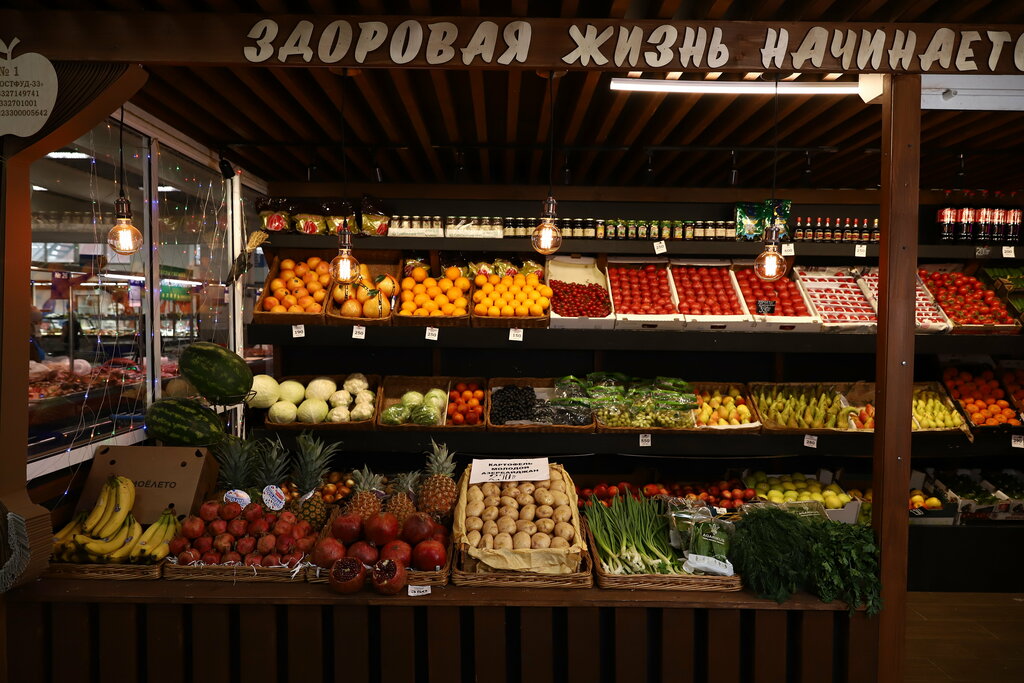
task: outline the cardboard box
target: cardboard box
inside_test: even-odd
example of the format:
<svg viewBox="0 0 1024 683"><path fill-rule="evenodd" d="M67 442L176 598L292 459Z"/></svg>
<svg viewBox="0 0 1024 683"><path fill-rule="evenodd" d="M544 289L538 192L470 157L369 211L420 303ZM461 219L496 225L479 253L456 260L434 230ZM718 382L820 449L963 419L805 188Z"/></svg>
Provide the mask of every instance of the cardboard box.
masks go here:
<svg viewBox="0 0 1024 683"><path fill-rule="evenodd" d="M613 297L612 302L615 317L615 329L646 330L683 330L685 325L684 316L680 313L651 315L627 314L614 310L617 304ZM652 263L659 269L663 269L668 282L671 302L674 311L678 311L679 302L671 274L668 270L668 259L663 257L622 256L622 257L608 257L608 268L615 267L635 267L639 268ZM609 294L611 298L610 286L612 281L605 271L609 286Z"/></svg>
<svg viewBox="0 0 1024 683"><path fill-rule="evenodd" d="M90 509L94 505L104 481L112 475L125 476L135 482L136 492L133 514L143 525L155 522L166 507L173 506L178 515L185 515L195 510L215 492L218 468L215 460L205 448L141 446L102 446L95 452L90 472L75 512Z"/></svg>
<svg viewBox="0 0 1024 683"><path fill-rule="evenodd" d="M935 496L943 502L942 509L927 509L923 507L909 510L909 523L913 525L949 526L958 524L960 519L958 502L949 499L947 488L930 473L914 470L911 475L910 482L910 490L919 489L929 496Z"/></svg>
<svg viewBox="0 0 1024 683"><path fill-rule="evenodd" d="M546 282L550 285L552 280L581 284L598 284L608 290L608 279L598 266L596 258L587 256L571 255L559 255L548 258L546 262ZM554 329L613 329L615 325L614 306L612 312L603 318L573 317L560 316L552 309L550 316L550 327ZM609 300L611 295L609 290Z"/></svg>
<svg viewBox="0 0 1024 683"><path fill-rule="evenodd" d="M669 267L672 286L678 299L679 288L672 270L675 266L691 267L726 268L733 294L739 303L743 313L739 315L704 315L684 314L685 329L689 331L750 331L756 327L756 323L747 306L729 260L709 260L671 259Z"/></svg>
<svg viewBox="0 0 1024 683"><path fill-rule="evenodd" d="M831 521L849 524L856 524L862 503L860 499L854 498L840 509L826 509L826 513ZM833 483L839 484L841 471L836 473L820 468L817 473L813 475L804 474L807 479L815 480L824 486ZM743 471L742 478L745 482L745 478L753 474L753 470L748 469ZM769 474L765 475L769 478L782 476L782 474Z"/></svg>

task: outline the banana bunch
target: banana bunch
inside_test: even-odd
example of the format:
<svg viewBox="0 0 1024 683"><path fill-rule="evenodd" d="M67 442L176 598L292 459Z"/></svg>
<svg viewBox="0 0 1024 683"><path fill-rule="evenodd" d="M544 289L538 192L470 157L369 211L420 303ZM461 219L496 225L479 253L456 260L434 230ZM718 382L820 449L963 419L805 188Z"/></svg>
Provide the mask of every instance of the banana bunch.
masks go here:
<svg viewBox="0 0 1024 683"><path fill-rule="evenodd" d="M157 561L168 554L168 544L180 527L172 509L165 510L158 521L143 532L141 525L132 514L135 497L135 488L132 480L116 475L105 482L92 511L78 514L62 529L54 535L52 553L55 561L86 563L148 563Z"/></svg>

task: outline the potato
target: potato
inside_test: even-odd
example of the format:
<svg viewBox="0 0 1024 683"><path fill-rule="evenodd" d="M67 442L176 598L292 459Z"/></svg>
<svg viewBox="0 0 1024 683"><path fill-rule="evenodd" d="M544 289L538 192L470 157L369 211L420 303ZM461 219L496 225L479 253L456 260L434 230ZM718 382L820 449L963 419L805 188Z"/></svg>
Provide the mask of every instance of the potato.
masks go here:
<svg viewBox="0 0 1024 683"><path fill-rule="evenodd" d="M477 547L487 549L494 549L494 540L495 536L491 534L483 534Z"/></svg>
<svg viewBox="0 0 1024 683"><path fill-rule="evenodd" d="M479 517L467 517L465 524L467 531L481 530L483 526L483 520Z"/></svg>
<svg viewBox="0 0 1024 683"><path fill-rule="evenodd" d="M554 512L553 508L549 505L542 505L537 507L535 515L535 518L551 518Z"/></svg>
<svg viewBox="0 0 1024 683"><path fill-rule="evenodd" d="M488 482L481 485L481 490L485 497L490 496L500 496L500 488L496 483Z"/></svg>
<svg viewBox="0 0 1024 683"><path fill-rule="evenodd" d="M467 535L467 540L468 544L472 547L478 547L482 536L480 532L476 530L471 530Z"/></svg>
<svg viewBox="0 0 1024 683"><path fill-rule="evenodd" d="M550 535L543 533L537 533L531 537L531 547L535 549L542 549L550 547L551 540Z"/></svg>
<svg viewBox="0 0 1024 683"><path fill-rule="evenodd" d="M535 520L535 525L538 532L542 533L551 534L555 526L554 521L549 518L544 518Z"/></svg>
<svg viewBox="0 0 1024 683"><path fill-rule="evenodd" d="M512 536L508 533L503 532L494 537L494 549L498 550L503 549L513 549L513 543Z"/></svg>
<svg viewBox="0 0 1024 683"><path fill-rule="evenodd" d="M526 532L532 536L537 530L535 524L531 521L519 519L516 523L516 527L517 531Z"/></svg>
<svg viewBox="0 0 1024 683"><path fill-rule="evenodd" d="M520 482L514 480L512 481L506 481L501 483L502 490L506 490L518 487Z"/></svg>
<svg viewBox="0 0 1024 683"><path fill-rule="evenodd" d="M509 517L502 517L498 519L496 524L499 535L503 533L510 535L517 532L516 522L517 521Z"/></svg>
<svg viewBox="0 0 1024 683"><path fill-rule="evenodd" d="M557 548L560 549L565 549L570 547L570 542L564 538L556 536L556 537L551 538L550 545L549 547L553 549Z"/></svg>
<svg viewBox="0 0 1024 683"><path fill-rule="evenodd" d="M466 517L480 517L486 506L484 504L481 500L466 503Z"/></svg>
<svg viewBox="0 0 1024 683"><path fill-rule="evenodd" d="M529 505L536 503L532 495L520 493L520 495L516 497L516 502L521 506Z"/></svg>
<svg viewBox="0 0 1024 683"><path fill-rule="evenodd" d="M521 489L517 487L513 486L508 488L503 489L501 495L510 497L514 498L518 497L521 493Z"/></svg>
<svg viewBox="0 0 1024 683"><path fill-rule="evenodd" d="M557 491L565 493L566 489L566 485L564 481L555 481L553 480L549 488L553 492Z"/></svg>
<svg viewBox="0 0 1024 683"><path fill-rule="evenodd" d="M500 501L501 505L511 507L517 509L519 508L519 504L516 499L510 496L501 496Z"/></svg>
<svg viewBox="0 0 1024 683"><path fill-rule="evenodd" d="M482 534L486 535L489 534L493 536L499 533L498 527L495 521L491 520L483 521L483 525L480 530Z"/></svg>
<svg viewBox="0 0 1024 683"><path fill-rule="evenodd" d="M556 523L561 522L569 522L572 518L572 514L571 507L567 505L561 505L555 509L551 516Z"/></svg>
<svg viewBox="0 0 1024 683"><path fill-rule="evenodd" d="M550 489L551 479L539 481L534 482L535 486L539 489L541 488L546 489Z"/></svg>
<svg viewBox="0 0 1024 683"><path fill-rule="evenodd" d="M495 506L487 506L482 512L480 516L485 521L498 519L497 518L499 515L499 509Z"/></svg>
<svg viewBox="0 0 1024 683"><path fill-rule="evenodd" d="M528 495L532 495L536 487L533 483L529 482L525 482L519 487L522 494Z"/></svg>
<svg viewBox="0 0 1024 683"><path fill-rule="evenodd" d="M483 500L485 507L500 507L500 497L496 495L487 495Z"/></svg>
<svg viewBox="0 0 1024 683"><path fill-rule="evenodd" d="M536 514L536 505L530 504L522 507L519 512L519 520L527 520L531 521L535 519Z"/></svg>
<svg viewBox="0 0 1024 683"><path fill-rule="evenodd" d="M483 491L481 489L479 485L474 484L467 489L467 501L471 502L478 501L482 501L484 497Z"/></svg>
<svg viewBox="0 0 1024 683"><path fill-rule="evenodd" d="M575 536L575 530L571 523L565 522L557 522L554 527L554 532L555 536L566 539L567 541L571 541Z"/></svg>
<svg viewBox="0 0 1024 683"><path fill-rule="evenodd" d="M554 502L551 504L556 507L569 504L569 499L566 493L562 491L552 490L551 493Z"/></svg>
<svg viewBox="0 0 1024 683"><path fill-rule="evenodd" d="M560 470L549 467L549 481L554 482L563 480L563 476Z"/></svg>
<svg viewBox="0 0 1024 683"><path fill-rule="evenodd" d="M518 508L510 506L504 506L499 509L499 517L511 517L512 521L518 520L519 516Z"/></svg>
<svg viewBox="0 0 1024 683"><path fill-rule="evenodd" d="M554 499L552 493L546 489L538 488L533 495L535 502L541 505L546 505L550 506L554 503Z"/></svg>
<svg viewBox="0 0 1024 683"><path fill-rule="evenodd" d="M517 532L513 537L513 549L529 549L531 546L531 536L525 532Z"/></svg>

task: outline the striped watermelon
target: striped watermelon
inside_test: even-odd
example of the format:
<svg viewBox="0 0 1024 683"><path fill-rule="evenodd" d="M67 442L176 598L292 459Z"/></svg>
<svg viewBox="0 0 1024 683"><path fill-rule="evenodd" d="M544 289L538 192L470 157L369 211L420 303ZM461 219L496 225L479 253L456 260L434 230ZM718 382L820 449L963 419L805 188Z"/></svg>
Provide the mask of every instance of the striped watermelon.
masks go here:
<svg viewBox="0 0 1024 683"><path fill-rule="evenodd" d="M146 412L145 422L148 436L161 441L164 445L175 446L204 446L219 442L224 436L223 424L217 414L194 399L180 398L164 398L153 403Z"/></svg>
<svg viewBox="0 0 1024 683"><path fill-rule="evenodd" d="M179 360L179 369L202 396L213 404L222 405L230 405L241 403L251 390L253 375L245 361L235 353L219 345L209 342L197 342L186 347Z"/></svg>

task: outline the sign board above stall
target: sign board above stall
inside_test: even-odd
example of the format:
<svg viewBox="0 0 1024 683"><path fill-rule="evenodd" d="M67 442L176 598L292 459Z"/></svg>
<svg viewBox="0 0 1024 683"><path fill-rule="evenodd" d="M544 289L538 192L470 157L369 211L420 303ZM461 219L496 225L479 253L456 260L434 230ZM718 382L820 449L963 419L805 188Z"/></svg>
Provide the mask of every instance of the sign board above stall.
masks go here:
<svg viewBox="0 0 1024 683"><path fill-rule="evenodd" d="M0 39L0 136L9 134L21 137L29 137L38 132L50 117L57 96L58 84L57 74L50 60L40 54L32 52L22 52L15 58L14 51L20 40L16 37L7 42Z"/></svg>
<svg viewBox="0 0 1024 683"><path fill-rule="evenodd" d="M544 70L749 71L775 72L1024 74L1024 26L781 22L676 22L599 19L271 15L210 13L47 11L43 22L41 12L0 11L0 25L53 59L139 62L144 64L447 68L523 68Z"/></svg>

